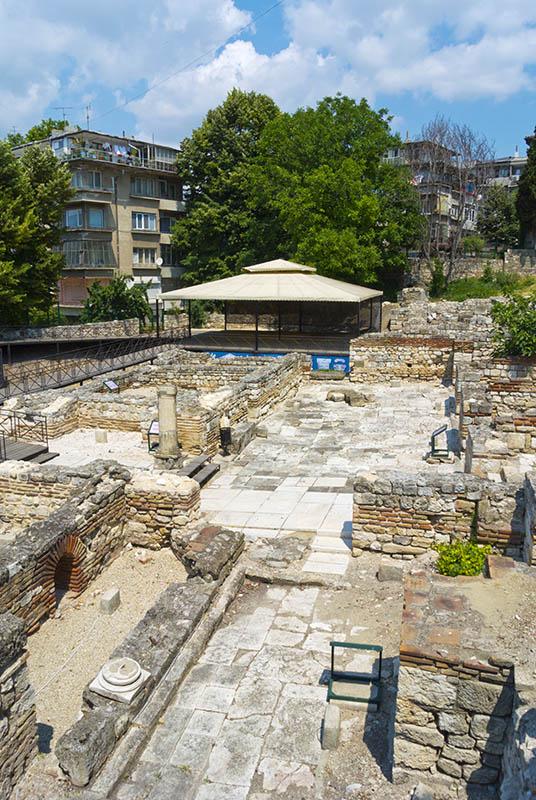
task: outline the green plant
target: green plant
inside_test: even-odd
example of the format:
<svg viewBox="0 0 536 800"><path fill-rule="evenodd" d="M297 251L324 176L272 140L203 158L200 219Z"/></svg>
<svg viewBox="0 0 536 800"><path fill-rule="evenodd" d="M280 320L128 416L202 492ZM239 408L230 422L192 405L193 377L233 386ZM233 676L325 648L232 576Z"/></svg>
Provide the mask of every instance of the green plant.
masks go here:
<svg viewBox="0 0 536 800"><path fill-rule="evenodd" d="M467 254L471 253L478 254L482 252L484 247L484 240L479 236L473 234L466 236L463 240L463 252Z"/></svg>
<svg viewBox="0 0 536 800"><path fill-rule="evenodd" d="M449 544L438 543L434 545L434 549L439 553L439 557L436 563L436 568L440 574L454 577L458 575L465 575L469 576L481 574L485 561L485 557L491 550L491 545L486 545L480 546L476 542L457 540Z"/></svg>
<svg viewBox="0 0 536 800"><path fill-rule="evenodd" d="M491 315L496 326L493 331L493 340L498 343L497 355L513 355L532 356L536 355L536 291L529 295L509 295L506 302L497 303L492 306Z"/></svg>
<svg viewBox="0 0 536 800"><path fill-rule="evenodd" d="M431 270L431 280L429 292L431 297L439 297L445 289L445 278L443 268L443 266L439 260L433 260L433 267Z"/></svg>

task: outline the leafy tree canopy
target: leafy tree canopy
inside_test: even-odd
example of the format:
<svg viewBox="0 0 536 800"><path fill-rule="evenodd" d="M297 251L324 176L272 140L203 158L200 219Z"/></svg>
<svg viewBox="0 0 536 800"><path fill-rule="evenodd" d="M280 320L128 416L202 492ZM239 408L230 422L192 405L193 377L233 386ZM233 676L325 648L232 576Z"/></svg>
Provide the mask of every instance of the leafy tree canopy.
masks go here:
<svg viewBox="0 0 536 800"><path fill-rule="evenodd" d="M528 147L527 152L527 162L520 176L518 183L518 190L516 204L517 212L521 227L521 236L523 243L527 234L536 228L536 127L534 134L525 138Z"/></svg>
<svg viewBox="0 0 536 800"><path fill-rule="evenodd" d="M516 194L508 192L504 186L491 186L485 190L484 199L479 209L477 228L479 232L485 239L496 247L514 247L518 244L519 230L519 223L516 208Z"/></svg>
<svg viewBox="0 0 536 800"><path fill-rule="evenodd" d="M493 332L493 339L499 344L498 355L513 355L532 356L536 355L536 292L531 295L510 295L505 303L500 302L493 305L491 311L492 318L496 326Z"/></svg>
<svg viewBox="0 0 536 800"><path fill-rule="evenodd" d="M62 214L65 204L73 195L70 173L67 168L61 165L50 150L41 151L37 148L29 148L20 159L15 159L7 142L0 140L0 305L3 321L9 324L24 324L31 312L46 312L52 304L64 261L62 254L51 249L60 244L62 228Z"/></svg>
<svg viewBox="0 0 536 800"><path fill-rule="evenodd" d="M383 162L382 158L389 148L400 144L399 139L391 134L386 110L373 111L364 99L359 104L347 97L338 95L321 100L315 108L298 109L294 114L282 114L267 124L259 143L259 154L250 176L251 204L259 237L264 239L270 258L281 256L316 267L322 275L357 283L381 282L400 274L406 266L404 250L415 241L419 230L419 216L417 198L406 169ZM257 217L259 207L265 209L264 216Z"/></svg>
<svg viewBox="0 0 536 800"><path fill-rule="evenodd" d="M135 284L129 287L127 275L120 275L112 280L108 285L95 282L88 288L88 294L81 317L81 322L90 322L136 318L142 320L152 313L148 301L147 284Z"/></svg>
<svg viewBox="0 0 536 800"><path fill-rule="evenodd" d="M183 265L187 268L185 283L197 283L230 276L247 264L256 260L259 244L252 235L255 212L247 204L247 174L257 150L259 140L266 123L280 113L274 102L265 95L233 89L222 104L209 112L200 127L193 131L192 136L183 140L177 162L178 173L189 188L186 204L186 214L174 226L173 241Z"/></svg>

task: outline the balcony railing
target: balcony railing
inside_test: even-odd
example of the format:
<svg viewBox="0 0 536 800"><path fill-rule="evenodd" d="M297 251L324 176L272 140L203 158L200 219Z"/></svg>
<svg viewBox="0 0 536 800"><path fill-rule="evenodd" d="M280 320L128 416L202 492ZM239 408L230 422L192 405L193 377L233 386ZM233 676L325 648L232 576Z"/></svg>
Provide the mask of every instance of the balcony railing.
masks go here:
<svg viewBox="0 0 536 800"><path fill-rule="evenodd" d="M168 172L176 173L176 169L175 164L154 159L146 159L142 157L133 155L124 155L106 151L98 148L73 148L68 152L62 152L57 154L60 161L69 161L81 159L111 163Z"/></svg>

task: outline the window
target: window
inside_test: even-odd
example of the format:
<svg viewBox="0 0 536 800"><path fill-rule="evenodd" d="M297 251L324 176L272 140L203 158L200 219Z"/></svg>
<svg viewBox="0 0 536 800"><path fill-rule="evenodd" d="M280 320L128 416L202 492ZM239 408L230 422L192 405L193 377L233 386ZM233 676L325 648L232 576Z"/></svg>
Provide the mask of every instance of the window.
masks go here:
<svg viewBox="0 0 536 800"><path fill-rule="evenodd" d="M135 195L150 196L156 196L155 185L155 181L151 179L141 178L131 178L131 194Z"/></svg>
<svg viewBox="0 0 536 800"><path fill-rule="evenodd" d="M133 248L133 264L155 264L156 258L156 248Z"/></svg>
<svg viewBox="0 0 536 800"><path fill-rule="evenodd" d="M92 266L114 266L115 262L110 242L94 241L77 241L65 241L63 244L63 251L65 258L65 263L66 267Z"/></svg>
<svg viewBox="0 0 536 800"><path fill-rule="evenodd" d="M82 227L83 223L83 218L82 209L67 209L65 212L65 226L70 228L75 227Z"/></svg>
<svg viewBox="0 0 536 800"><path fill-rule="evenodd" d="M132 228L135 230L141 230L156 231L156 214L136 212L132 212Z"/></svg>
<svg viewBox="0 0 536 800"><path fill-rule="evenodd" d="M160 216L160 233L171 233L172 228L176 221L175 219L167 216Z"/></svg>
<svg viewBox="0 0 536 800"><path fill-rule="evenodd" d="M73 187L77 188L102 189L102 180L100 172L90 171L77 171L72 174L72 178L71 182Z"/></svg>
<svg viewBox="0 0 536 800"><path fill-rule="evenodd" d="M104 213L103 209L89 209L89 227L94 228L100 228L104 227Z"/></svg>
<svg viewBox="0 0 536 800"><path fill-rule="evenodd" d="M155 147L155 156L157 160L166 162L171 163L175 161L176 157L176 153L175 151L160 147Z"/></svg>
<svg viewBox="0 0 536 800"><path fill-rule="evenodd" d="M179 262L177 251L170 245L166 244L160 244L160 254L163 261L163 265L168 266L177 266Z"/></svg>

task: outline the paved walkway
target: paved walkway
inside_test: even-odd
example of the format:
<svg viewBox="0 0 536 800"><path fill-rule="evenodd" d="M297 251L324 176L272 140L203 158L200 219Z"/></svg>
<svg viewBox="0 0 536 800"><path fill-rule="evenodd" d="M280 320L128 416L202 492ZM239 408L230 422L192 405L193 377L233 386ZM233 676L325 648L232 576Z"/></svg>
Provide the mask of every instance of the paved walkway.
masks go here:
<svg viewBox="0 0 536 800"><path fill-rule="evenodd" d="M330 617L337 592L327 589L270 587L260 585L242 595L226 618L227 624L214 634L200 661L183 684L174 703L167 711L133 773L117 792L117 800L261 800L276 795L287 799L315 797L315 771L321 755L320 735L322 718L326 707L326 686L320 683L329 667L329 641L333 638L344 640L366 629L361 626L352 628L352 620ZM350 664L349 669L371 669L371 664Z"/></svg>
<svg viewBox="0 0 536 800"><path fill-rule="evenodd" d="M428 450L431 431L445 421L449 390L428 384L409 383L396 386L377 384L363 389L373 400L361 408L325 400L329 390L356 384L339 383L305 384L296 397L287 401L261 425L261 434L202 491L202 510L210 522L242 530L249 541L260 537L275 537L298 530L315 533L312 543L313 553L304 567L305 571L343 575L347 569L351 548L353 478L356 472L373 468L428 469L422 458ZM453 465L445 464L433 468L451 472Z"/></svg>

